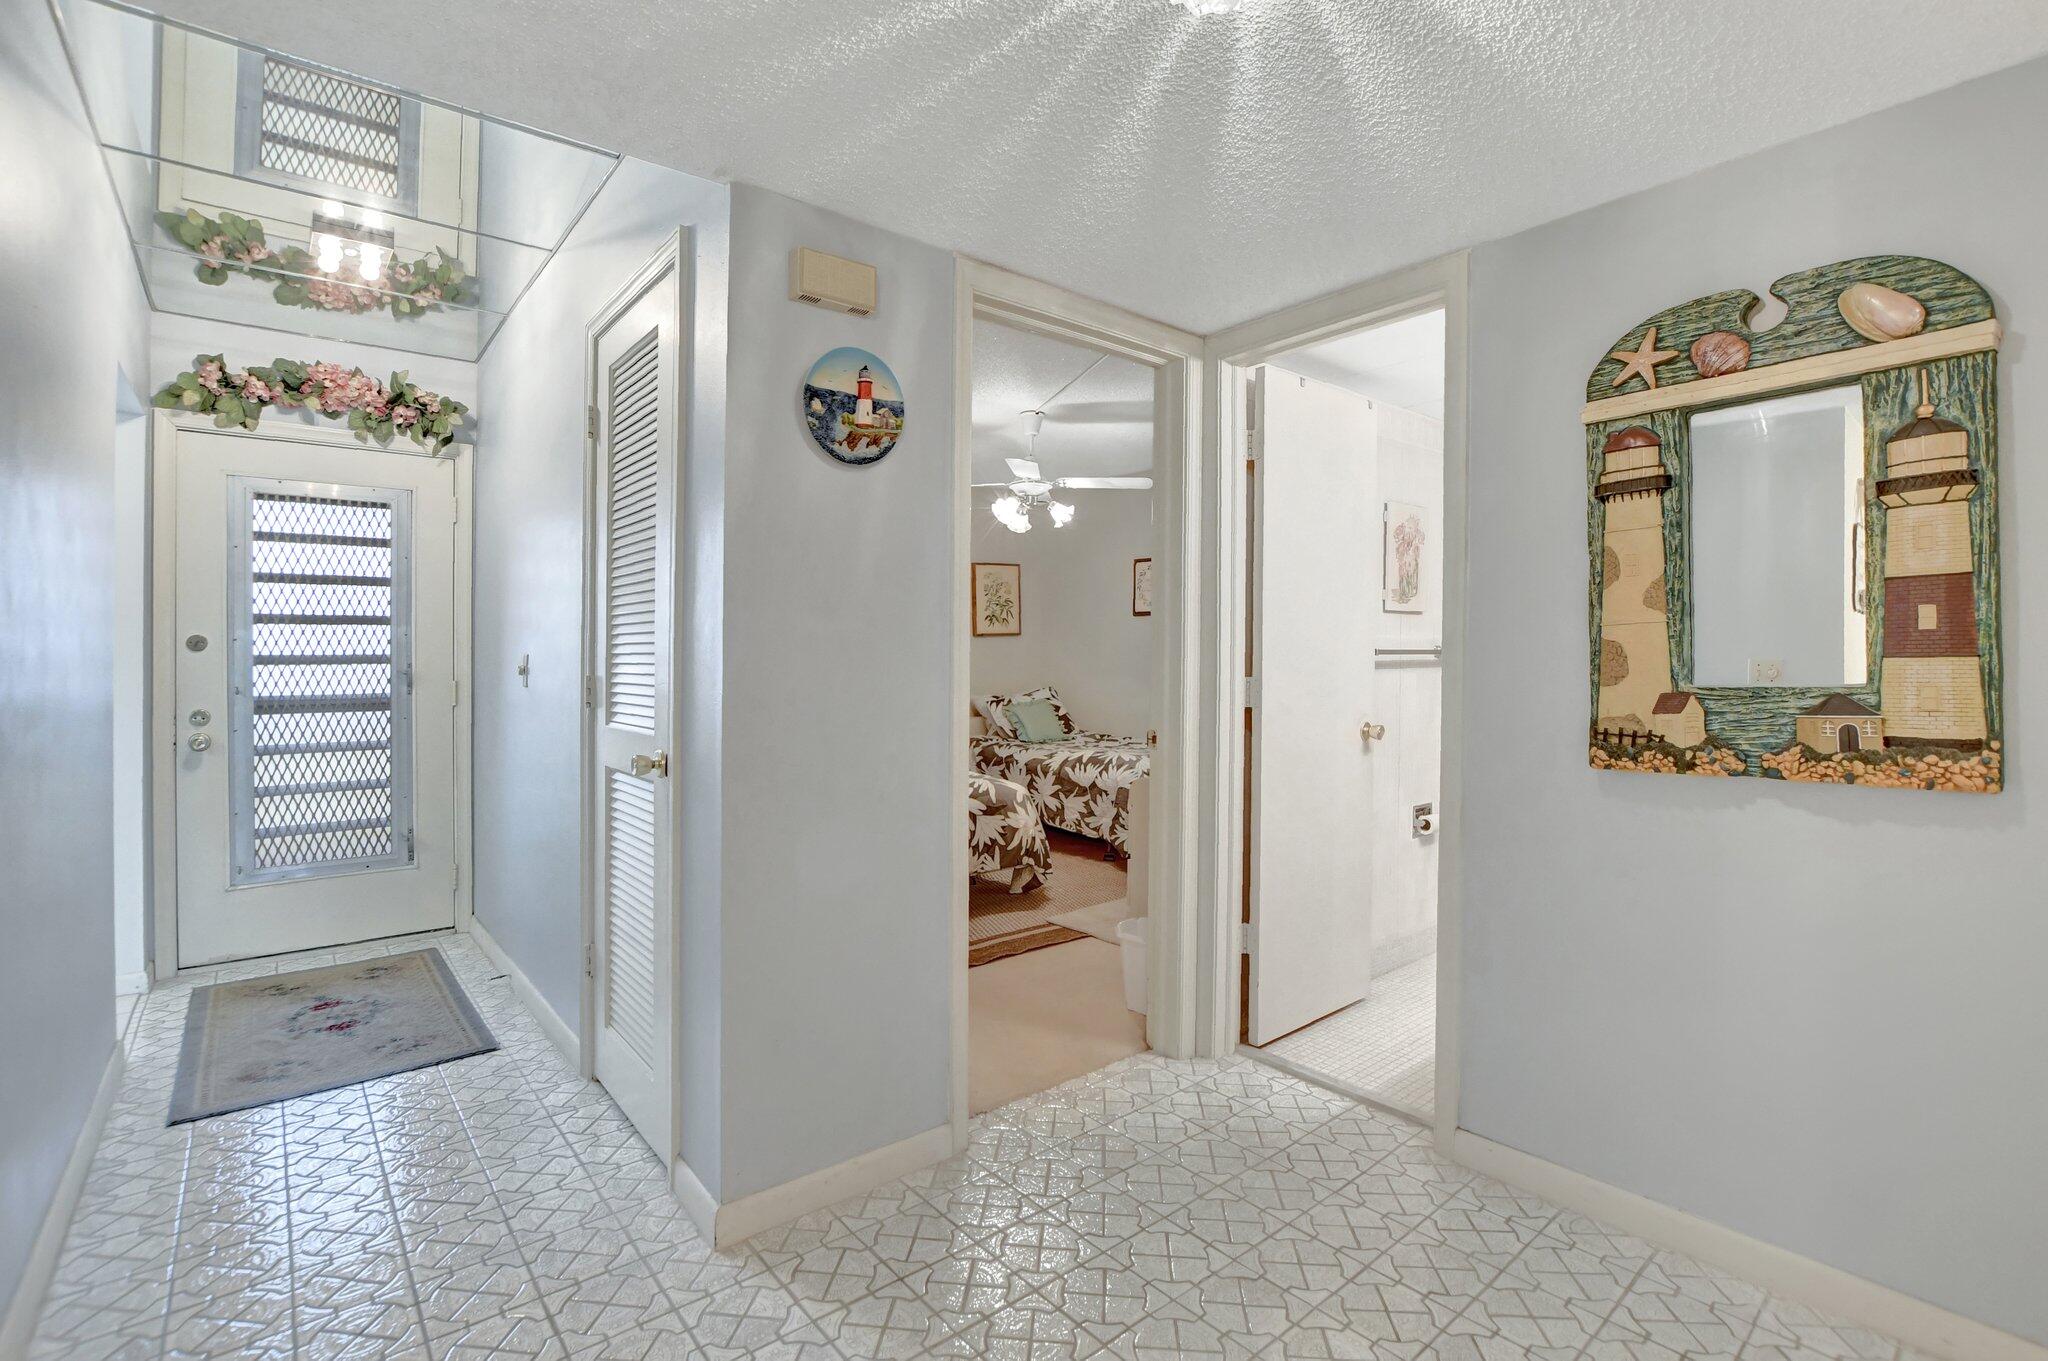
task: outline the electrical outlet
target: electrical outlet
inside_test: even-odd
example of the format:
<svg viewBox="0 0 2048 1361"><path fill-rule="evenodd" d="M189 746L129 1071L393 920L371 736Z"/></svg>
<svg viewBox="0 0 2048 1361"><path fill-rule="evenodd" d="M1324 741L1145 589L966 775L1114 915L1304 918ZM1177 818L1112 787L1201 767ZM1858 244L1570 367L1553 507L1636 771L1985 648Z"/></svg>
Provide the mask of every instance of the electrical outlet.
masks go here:
<svg viewBox="0 0 2048 1361"><path fill-rule="evenodd" d="M1781 659L1751 659L1749 666L1749 680L1751 685L1775 685L1781 682L1783 675L1783 664Z"/></svg>

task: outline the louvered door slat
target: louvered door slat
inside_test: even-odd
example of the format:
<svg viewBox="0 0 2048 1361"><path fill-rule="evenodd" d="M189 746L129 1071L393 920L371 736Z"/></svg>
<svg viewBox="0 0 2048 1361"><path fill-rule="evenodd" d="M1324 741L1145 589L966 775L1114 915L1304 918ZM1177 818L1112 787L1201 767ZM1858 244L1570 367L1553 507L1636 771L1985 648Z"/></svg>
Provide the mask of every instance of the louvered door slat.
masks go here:
<svg viewBox="0 0 2048 1361"><path fill-rule="evenodd" d="M654 608L659 519L665 508L660 504L658 331L649 331L613 365L607 443L607 616L604 634L607 720L614 725L652 733L655 723L656 612Z"/></svg>

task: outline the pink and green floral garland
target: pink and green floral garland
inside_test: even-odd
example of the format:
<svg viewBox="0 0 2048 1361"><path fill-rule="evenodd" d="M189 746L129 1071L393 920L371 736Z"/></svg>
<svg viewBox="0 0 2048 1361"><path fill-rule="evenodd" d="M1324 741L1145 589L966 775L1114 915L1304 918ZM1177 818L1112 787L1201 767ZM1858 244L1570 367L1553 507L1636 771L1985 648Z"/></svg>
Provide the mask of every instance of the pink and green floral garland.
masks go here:
<svg viewBox="0 0 2048 1361"><path fill-rule="evenodd" d="M160 227L201 258L194 272L203 283L220 286L235 272L274 284L273 299L283 305L359 315L388 308L395 318L406 319L439 309L442 303L472 304L480 294L459 261L437 250L410 263L392 262L374 285L363 280L352 262L335 274L322 273L314 255L295 245L274 250L267 242L262 221L223 211L217 219L189 209L183 213L162 212L157 215Z"/></svg>
<svg viewBox="0 0 2048 1361"><path fill-rule="evenodd" d="M452 441L469 410L463 403L419 387L403 371L393 372L388 383L380 383L358 368L346 369L336 363L275 360L272 365L229 370L221 355L197 355L193 370L182 373L153 396L155 407L213 415L216 427L256 429L262 411L270 406L299 407L331 419L345 419L358 438L387 445L399 433L438 454Z"/></svg>

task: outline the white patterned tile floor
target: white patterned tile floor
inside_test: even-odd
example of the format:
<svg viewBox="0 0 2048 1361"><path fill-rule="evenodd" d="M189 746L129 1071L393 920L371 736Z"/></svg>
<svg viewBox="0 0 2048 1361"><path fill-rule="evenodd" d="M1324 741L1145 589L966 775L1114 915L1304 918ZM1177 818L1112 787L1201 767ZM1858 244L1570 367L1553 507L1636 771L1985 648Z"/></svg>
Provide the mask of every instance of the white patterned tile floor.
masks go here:
<svg viewBox="0 0 2048 1361"><path fill-rule="evenodd" d="M1433 953L1374 978L1369 997L1262 1047L1263 1053L1427 1123L1434 1110L1436 1005L1436 957Z"/></svg>
<svg viewBox="0 0 2048 1361"><path fill-rule="evenodd" d="M785 1358L826 1361L919 1357L1070 1358L1372 1358L1376 1361L1851 1361L1916 1361L1886 1341L1436 1158L1424 1129L1243 1058L1178 1062L1144 1054L977 1118L965 1153L726 1251L712 1251L677 1210L658 1164L600 1089L578 1078L471 943L435 938L502 1043L499 1052L166 1130L163 1124L190 982L150 993L128 1027L129 1066L32 1347L36 1358L285 1357ZM424 944L415 940L235 968L237 976Z"/></svg>

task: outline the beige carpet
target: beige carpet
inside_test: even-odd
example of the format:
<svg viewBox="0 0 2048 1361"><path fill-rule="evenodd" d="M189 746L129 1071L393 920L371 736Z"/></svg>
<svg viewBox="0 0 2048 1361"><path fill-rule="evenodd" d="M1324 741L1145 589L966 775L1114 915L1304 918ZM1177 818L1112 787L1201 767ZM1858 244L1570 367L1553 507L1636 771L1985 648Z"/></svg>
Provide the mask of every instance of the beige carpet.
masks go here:
<svg viewBox="0 0 2048 1361"><path fill-rule="evenodd" d="M1127 897L1126 863L1102 860L1103 843L1048 828L1053 865L1049 878L1042 884L1013 896L1005 886L976 879L971 882L969 911L970 967L1082 938L1096 933L1056 922L1055 918Z"/></svg>
<svg viewBox="0 0 2048 1361"><path fill-rule="evenodd" d="M975 1115L1096 1070L1147 1048L1144 1017L1125 1009L1119 948L1085 936L1076 940L989 963L970 972L970 1109Z"/></svg>

